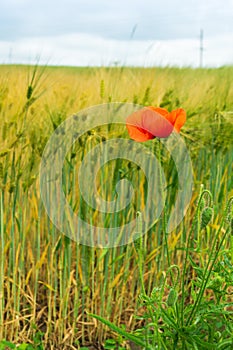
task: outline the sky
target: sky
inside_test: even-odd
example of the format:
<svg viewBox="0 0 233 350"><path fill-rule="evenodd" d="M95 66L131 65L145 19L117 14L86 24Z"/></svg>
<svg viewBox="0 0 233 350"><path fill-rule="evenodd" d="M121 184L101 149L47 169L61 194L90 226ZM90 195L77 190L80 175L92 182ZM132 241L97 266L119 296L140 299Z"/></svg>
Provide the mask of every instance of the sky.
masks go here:
<svg viewBox="0 0 233 350"><path fill-rule="evenodd" d="M210 67L216 67L233 63L233 0L159 0L114 0L42 0L38 1L30 0L0 0L0 63L28 63L33 64L39 60L40 64L59 65L88 66L119 65L151 66L158 65L192 66L196 67L200 65L200 31L203 30L203 66Z"/></svg>

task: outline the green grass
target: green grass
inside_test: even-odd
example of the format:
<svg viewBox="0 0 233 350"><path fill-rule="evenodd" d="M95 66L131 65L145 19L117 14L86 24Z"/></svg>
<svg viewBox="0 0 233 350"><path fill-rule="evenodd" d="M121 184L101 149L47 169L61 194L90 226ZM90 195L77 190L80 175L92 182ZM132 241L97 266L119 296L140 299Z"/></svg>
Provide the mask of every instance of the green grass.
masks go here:
<svg viewBox="0 0 233 350"><path fill-rule="evenodd" d="M162 280L172 264L179 267L181 275L185 265L186 272L181 289L176 289L179 308L190 311L196 302L195 295L203 291L206 303L224 304L213 289L198 285L200 269L206 275L210 270L207 263L211 257L211 248L214 240L219 234L223 235L225 228L219 230L227 201L233 194L232 166L233 162L232 142L233 122L233 88L231 83L233 75L233 67L223 67L218 69L164 68L89 68L0 66L0 292L0 338L15 344L32 344L37 334L42 334L41 346L51 349L69 349L71 345L75 348L92 344L104 344L106 339L116 338L116 334L86 313L96 314L130 333L144 327L144 320L133 316L142 316L145 310L140 303L142 293L150 297L154 289L164 287L160 295L162 301L167 300L173 286L170 273L164 286ZM134 244L109 249L92 248L79 245L62 235L52 224L45 212L39 193L39 166L43 150L49 137L57 126L69 116L83 109L97 104L117 101L132 102L145 105L163 106L170 109L182 106L187 112L188 119L181 133L187 145L192 161L194 176L193 198L187 214L178 228L166 236L162 218L143 238L143 253L139 259ZM64 189L71 204L77 211L80 205L84 216L105 225L125 222L127 214L109 217L89 213L90 209L80 201L80 195L75 185L75 177L83 155L99 141L99 136L109 138L106 129L102 128L93 135L84 135L83 143L74 145L75 157L69 152L64 169ZM137 190L135 200L127 211L128 218L141 208L145 192L143 173L124 160L109 164L100 172L99 187L103 194L107 194L108 179L114 183L126 174ZM202 183L213 195L214 218L206 227L193 230L192 224L198 209L197 202ZM219 264L213 267L210 279L214 279L216 274L223 278L224 271L215 270L222 262L232 264L233 254L232 241L228 235L222 244L217 260ZM162 162L168 185L176 183L176 170L165 149L162 149ZM167 211L175 200L174 187L170 185L167 196ZM227 267L220 290L225 289L232 272ZM110 131L115 135L128 137L123 128L118 130L113 127ZM191 260L185 258L188 237L190 237ZM228 303L232 302L231 287L225 297ZM172 332L165 317L164 322L167 333ZM188 296L182 300L182 287ZM229 340L225 332L221 343ZM231 323L232 318L230 311L226 316ZM161 315L154 313L155 322ZM154 147L155 141L148 147Z"/></svg>

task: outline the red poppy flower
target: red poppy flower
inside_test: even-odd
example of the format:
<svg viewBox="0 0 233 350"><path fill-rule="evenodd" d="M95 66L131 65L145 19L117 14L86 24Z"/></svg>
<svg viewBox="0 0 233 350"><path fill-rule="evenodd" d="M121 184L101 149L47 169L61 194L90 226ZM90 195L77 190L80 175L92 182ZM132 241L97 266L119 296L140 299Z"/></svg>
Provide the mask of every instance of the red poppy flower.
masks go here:
<svg viewBox="0 0 233 350"><path fill-rule="evenodd" d="M161 138L165 138L169 136L175 128L175 132L180 132L181 127L183 126L186 120L186 112L181 108L175 110L169 113L166 109L157 107L149 106L151 107L146 107L140 110L135 112L126 118L126 125L130 138L136 141L143 142L152 139L156 137Z"/></svg>

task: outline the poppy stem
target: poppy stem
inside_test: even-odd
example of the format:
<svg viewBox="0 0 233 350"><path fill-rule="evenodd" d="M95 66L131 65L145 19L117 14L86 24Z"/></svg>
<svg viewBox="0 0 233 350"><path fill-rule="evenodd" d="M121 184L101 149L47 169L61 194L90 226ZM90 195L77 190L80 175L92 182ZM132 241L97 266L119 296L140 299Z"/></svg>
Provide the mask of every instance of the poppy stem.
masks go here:
<svg viewBox="0 0 233 350"><path fill-rule="evenodd" d="M162 145L160 141L159 140L158 148L158 152L157 157L158 155L159 169L159 178L162 198L162 202L164 205L162 216L162 231L165 245L167 261L168 267L170 267L171 263L169 250L167 236L167 213L166 202L166 198L164 190L163 178L162 169Z"/></svg>

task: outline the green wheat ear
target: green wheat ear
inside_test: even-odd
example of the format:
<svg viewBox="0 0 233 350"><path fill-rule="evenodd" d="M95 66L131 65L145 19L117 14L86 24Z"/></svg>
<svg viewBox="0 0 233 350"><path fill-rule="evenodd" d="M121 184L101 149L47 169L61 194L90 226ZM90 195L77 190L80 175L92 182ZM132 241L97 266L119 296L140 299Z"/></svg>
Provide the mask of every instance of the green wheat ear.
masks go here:
<svg viewBox="0 0 233 350"><path fill-rule="evenodd" d="M139 97L138 96L138 95L135 94L133 97L133 104L138 104Z"/></svg>
<svg viewBox="0 0 233 350"><path fill-rule="evenodd" d="M2 138L4 142L6 139L7 132L8 128L8 123L6 122L4 122L2 130Z"/></svg>
<svg viewBox="0 0 233 350"><path fill-rule="evenodd" d="M3 171L3 165L1 161L0 166L0 189L2 186L4 176Z"/></svg>
<svg viewBox="0 0 233 350"><path fill-rule="evenodd" d="M140 260L143 256L143 247L142 230L142 216L140 212L138 211L136 215L137 215L137 232L136 232L137 234L140 233L140 236L136 239L134 241L134 246Z"/></svg>
<svg viewBox="0 0 233 350"><path fill-rule="evenodd" d="M105 90L105 83L103 79L102 79L100 83L100 96L102 100L104 98Z"/></svg>
<svg viewBox="0 0 233 350"><path fill-rule="evenodd" d="M231 229L232 231L233 229L233 201L233 197L231 197L228 201L226 206L225 213L225 220L229 225L230 223Z"/></svg>
<svg viewBox="0 0 233 350"><path fill-rule="evenodd" d="M33 86L31 85L29 85L27 89L27 93L26 96L28 100L31 98L33 91Z"/></svg>
<svg viewBox="0 0 233 350"><path fill-rule="evenodd" d="M150 86L148 86L145 91L144 96L142 101L142 105L145 105L146 106L150 104L150 88L151 90Z"/></svg>
<svg viewBox="0 0 233 350"><path fill-rule="evenodd" d="M213 208L209 207L207 207L203 209L201 213L201 229L203 229L211 222L213 215Z"/></svg>

